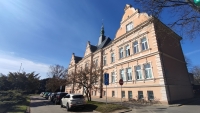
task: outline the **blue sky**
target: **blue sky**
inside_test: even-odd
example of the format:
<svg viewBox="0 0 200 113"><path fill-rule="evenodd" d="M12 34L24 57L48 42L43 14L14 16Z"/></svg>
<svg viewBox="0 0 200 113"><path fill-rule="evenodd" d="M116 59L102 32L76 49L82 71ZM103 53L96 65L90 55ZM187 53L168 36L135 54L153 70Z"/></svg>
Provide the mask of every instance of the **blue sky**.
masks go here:
<svg viewBox="0 0 200 113"><path fill-rule="evenodd" d="M22 70L29 72L35 71L36 73L40 73L41 78L46 78L47 76L48 69L50 65L59 64L67 68L73 52L79 56L83 56L84 54L87 41L89 41L95 45L97 44L101 26L103 20L105 31L105 35L113 39L118 28L123 14L124 12L124 8L127 3L132 4L134 7L139 8L139 6L135 6L131 0L116 1L114 0L0 0L0 69L0 73L7 74L9 71L14 72L18 71L22 62ZM198 59L200 56L200 47L198 43L200 42L200 37L196 37L198 38L192 41L188 40L183 40L182 45L184 54L191 60L192 65L200 65L200 60ZM165 15L162 20L165 24L169 18Z"/></svg>

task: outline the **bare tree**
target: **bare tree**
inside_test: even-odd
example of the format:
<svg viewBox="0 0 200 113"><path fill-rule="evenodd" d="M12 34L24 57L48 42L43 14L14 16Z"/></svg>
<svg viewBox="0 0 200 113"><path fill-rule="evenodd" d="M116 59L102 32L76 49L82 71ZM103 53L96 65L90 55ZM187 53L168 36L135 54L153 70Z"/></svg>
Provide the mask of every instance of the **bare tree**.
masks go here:
<svg viewBox="0 0 200 113"><path fill-rule="evenodd" d="M72 73L70 76L72 77L68 80L71 81L72 84L74 84L76 89L74 90L79 90L83 88L84 89L84 93L86 94L88 101L91 101L91 90L93 89L97 90L99 88L96 84L98 81L99 83L100 73L100 68L92 67L93 68L88 69L90 68L84 68L83 70L83 68L79 70L75 73Z"/></svg>
<svg viewBox="0 0 200 113"><path fill-rule="evenodd" d="M200 85L200 66L194 66L192 70L192 72L194 76L194 81L196 85Z"/></svg>
<svg viewBox="0 0 200 113"><path fill-rule="evenodd" d="M48 90L50 90L54 92L58 89L61 87L59 86L65 86L67 83L66 74L67 76L67 69L64 68L64 67L57 64L58 65L53 65L49 67L48 77L50 78L47 82L46 86Z"/></svg>
<svg viewBox="0 0 200 113"><path fill-rule="evenodd" d="M162 18L161 15L165 13L162 12L168 12L166 16L165 14L166 17L170 18L170 19L169 23L164 23L169 27L170 27L181 34L185 37L192 39L196 38L200 33L200 7L196 6L193 0L133 0L136 5L137 3L140 7L141 5L141 11L147 12L149 14L158 18Z"/></svg>

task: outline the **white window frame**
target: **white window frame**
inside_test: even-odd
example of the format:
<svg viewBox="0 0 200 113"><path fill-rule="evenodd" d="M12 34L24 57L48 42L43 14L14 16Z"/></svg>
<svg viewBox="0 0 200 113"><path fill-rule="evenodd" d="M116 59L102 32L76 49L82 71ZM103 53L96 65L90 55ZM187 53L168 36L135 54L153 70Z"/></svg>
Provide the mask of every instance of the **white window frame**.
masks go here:
<svg viewBox="0 0 200 113"><path fill-rule="evenodd" d="M144 94L143 91L139 91L138 92L138 99L143 99L144 98ZM141 94L139 94L139 92L141 92ZM139 96L141 95L142 97Z"/></svg>
<svg viewBox="0 0 200 113"><path fill-rule="evenodd" d="M147 39L148 38L144 37L142 38L141 39L141 45L142 51L149 49L148 48L148 44ZM145 41L142 40L145 39Z"/></svg>
<svg viewBox="0 0 200 113"><path fill-rule="evenodd" d="M131 22L127 24L126 27L126 32L127 32L133 29L133 22Z"/></svg>
<svg viewBox="0 0 200 113"><path fill-rule="evenodd" d="M152 91L147 90L149 91L147 91L148 99L149 100L154 100L154 92ZM151 92L151 96L150 93L150 91Z"/></svg>
<svg viewBox="0 0 200 113"><path fill-rule="evenodd" d="M114 83L115 83L115 72L111 72L111 82Z"/></svg>
<svg viewBox="0 0 200 113"><path fill-rule="evenodd" d="M130 92L131 92L131 100L133 97L133 93L134 92L130 91L128 91L128 97L130 100Z"/></svg>
<svg viewBox="0 0 200 113"><path fill-rule="evenodd" d="M123 49L122 46L119 50L119 57L120 59L124 57L123 54Z"/></svg>
<svg viewBox="0 0 200 113"><path fill-rule="evenodd" d="M134 41L133 44L133 53L135 54L139 52L139 46L138 41ZM135 44L136 43L138 44Z"/></svg>
<svg viewBox="0 0 200 113"><path fill-rule="evenodd" d="M138 66L135 66L135 70L136 80L142 80L143 79L141 66L140 65L136 65ZM140 67L140 69L136 69L139 67ZM139 74L139 75L138 76L138 74Z"/></svg>
<svg viewBox="0 0 200 113"><path fill-rule="evenodd" d="M106 56L104 56L103 59L103 65L106 66Z"/></svg>
<svg viewBox="0 0 200 113"><path fill-rule="evenodd" d="M112 97L115 97L115 91L112 91Z"/></svg>
<svg viewBox="0 0 200 113"><path fill-rule="evenodd" d="M129 68L126 68L126 75L127 81L132 81L132 71L131 67L127 67ZM130 70L129 71L129 69L130 69Z"/></svg>
<svg viewBox="0 0 200 113"><path fill-rule="evenodd" d="M115 62L115 58L114 53L111 53L111 63Z"/></svg>
<svg viewBox="0 0 200 113"><path fill-rule="evenodd" d="M124 98L125 98L125 91L121 91L121 97Z"/></svg>
<svg viewBox="0 0 200 113"><path fill-rule="evenodd" d="M125 51L126 57L130 56L130 46L128 44L125 48Z"/></svg>
<svg viewBox="0 0 200 113"><path fill-rule="evenodd" d="M124 80L122 81L125 81L124 69L120 69L120 78Z"/></svg>
<svg viewBox="0 0 200 113"><path fill-rule="evenodd" d="M152 79L153 77L151 65L150 63L145 63L147 64L144 64L145 78L148 79ZM148 65L150 66L146 68L146 65ZM148 73L148 74L147 75L147 73Z"/></svg>

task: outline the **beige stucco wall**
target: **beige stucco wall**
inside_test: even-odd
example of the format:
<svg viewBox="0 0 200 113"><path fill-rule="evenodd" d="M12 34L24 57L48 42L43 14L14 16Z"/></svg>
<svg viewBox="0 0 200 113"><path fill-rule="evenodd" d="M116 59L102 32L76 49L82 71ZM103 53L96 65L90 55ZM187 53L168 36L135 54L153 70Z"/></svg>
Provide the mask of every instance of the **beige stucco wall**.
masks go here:
<svg viewBox="0 0 200 113"><path fill-rule="evenodd" d="M102 62L103 57L106 57L106 64L103 68L104 73L110 73L110 79L109 84L107 87L107 96L112 98L112 91L115 91L115 98L121 98L121 87L118 82L120 78L120 69L125 69L129 67L132 69L132 81L124 81L124 85L122 87L122 91L125 91L125 98L123 99L128 99L128 91L132 91L133 98L137 98L135 97L138 96L138 91L143 91L144 98L148 99L147 98L147 91L153 91L155 99L159 100L163 103L167 103L170 101L178 100L192 97L191 89L189 81L188 73L186 67L180 44L180 40L181 38L168 28L161 23L154 22L152 16L149 16L145 13L138 13L138 11L129 5L126 5L124 14L120 23L120 26L112 43L106 47L93 53L89 50L90 43L87 43L85 54L83 59L76 64L77 68L84 66L86 63L91 64L98 59L98 66L100 66ZM144 71L143 64L150 63L153 77L150 79L148 79L136 80L134 66L141 65L142 69L142 73L144 77ZM128 44L130 48L130 55L126 57L119 59L119 49L124 47L124 57L125 55L125 48ZM148 46L147 50L142 51L141 44L141 39L146 37ZM133 52L133 42L138 40L139 44L139 52L135 54ZM131 22L133 23L133 29L127 32L126 31L126 25ZM99 90L92 89L93 95L96 96L100 96ZM111 74L113 71L115 74L115 81L113 84L111 81ZM114 53L115 61L111 63L111 54ZM82 89L75 91L77 93L82 93ZM71 90L70 87L66 87L66 91ZM107 86L103 85L103 91L106 91L105 87ZM176 45L179 44L175 49L172 45ZM161 28L164 32L157 31ZM166 74L166 70L170 70L168 74ZM96 86L99 87L100 83L97 83ZM70 71L75 69L70 67ZM186 95L180 96L181 93ZM167 38L172 37L174 38Z"/></svg>

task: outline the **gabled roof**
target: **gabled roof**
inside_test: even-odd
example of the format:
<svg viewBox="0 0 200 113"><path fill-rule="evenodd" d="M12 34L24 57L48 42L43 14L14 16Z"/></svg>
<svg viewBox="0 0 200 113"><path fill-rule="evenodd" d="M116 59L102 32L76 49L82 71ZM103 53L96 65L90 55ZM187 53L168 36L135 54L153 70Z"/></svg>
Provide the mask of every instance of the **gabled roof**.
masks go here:
<svg viewBox="0 0 200 113"><path fill-rule="evenodd" d="M75 62L76 63L78 63L81 59L82 61L82 57L76 56L74 56Z"/></svg>
<svg viewBox="0 0 200 113"><path fill-rule="evenodd" d="M98 50L105 47L112 42L110 38L108 37L106 37L106 38L101 44L97 46L97 50Z"/></svg>
<svg viewBox="0 0 200 113"><path fill-rule="evenodd" d="M90 48L91 52L95 52L97 49L97 47L93 45L90 45Z"/></svg>

